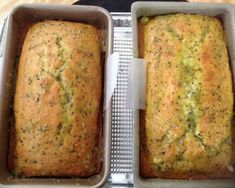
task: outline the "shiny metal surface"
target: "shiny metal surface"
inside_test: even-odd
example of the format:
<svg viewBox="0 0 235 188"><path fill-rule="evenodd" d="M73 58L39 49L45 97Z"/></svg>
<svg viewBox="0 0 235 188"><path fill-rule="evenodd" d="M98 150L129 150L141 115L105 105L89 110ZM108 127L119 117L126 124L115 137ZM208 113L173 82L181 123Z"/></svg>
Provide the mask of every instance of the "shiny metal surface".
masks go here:
<svg viewBox="0 0 235 188"><path fill-rule="evenodd" d="M132 57L132 43L131 20L130 13L112 13L113 22L114 26L114 52L118 52L120 54L119 69L118 77L117 82L117 87L115 91L113 96L112 113L112 129L111 162L111 173L109 181L113 184L120 184L128 186L132 186L133 182L133 171L132 173L133 165L133 110L129 109L126 109L125 102L126 94L127 90L128 74L128 69L130 61Z"/></svg>

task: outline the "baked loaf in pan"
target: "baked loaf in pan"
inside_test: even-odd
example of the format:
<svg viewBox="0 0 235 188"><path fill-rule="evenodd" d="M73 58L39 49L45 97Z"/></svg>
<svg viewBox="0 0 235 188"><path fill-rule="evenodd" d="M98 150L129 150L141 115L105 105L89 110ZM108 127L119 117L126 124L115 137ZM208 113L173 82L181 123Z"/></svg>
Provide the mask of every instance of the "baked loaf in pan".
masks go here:
<svg viewBox="0 0 235 188"><path fill-rule="evenodd" d="M231 126L231 122L233 111L233 101L232 78L229 66L229 61L225 34L221 23L217 18L199 15L187 14L174 14L170 15L165 15L148 18L142 18L139 22L139 35L143 36L139 41L143 47L141 54L147 62L147 104L145 112L141 113L140 136L141 141L140 152L140 172L142 176L147 177L174 178L224 178L231 177L234 171L232 165Z"/></svg>
<svg viewBox="0 0 235 188"><path fill-rule="evenodd" d="M100 169L101 162L99 149L100 141L100 133L102 129L102 72L103 66L101 62L101 43L98 29L88 24L52 20L50 21L45 21L34 24L28 31L23 46L19 63L14 106L15 124L10 136L9 163L9 168L14 174L27 177L36 176L67 176L88 177L98 173Z"/></svg>

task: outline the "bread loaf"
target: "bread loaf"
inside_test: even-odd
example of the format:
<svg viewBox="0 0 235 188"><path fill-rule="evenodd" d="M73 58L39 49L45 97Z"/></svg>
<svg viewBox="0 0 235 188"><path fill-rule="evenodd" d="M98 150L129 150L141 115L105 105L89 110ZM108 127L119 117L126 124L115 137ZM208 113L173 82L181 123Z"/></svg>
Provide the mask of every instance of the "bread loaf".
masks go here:
<svg viewBox="0 0 235 188"><path fill-rule="evenodd" d="M98 29L88 24L62 21L54 21L45 21L34 24L28 31L23 46L19 63L14 106L15 124L11 136L9 154L9 168L14 174L27 177L38 176L65 176L88 177L98 173L100 169L101 160L99 153L100 132L102 129L102 100L102 65L100 56L101 52L101 43Z"/></svg>
<svg viewBox="0 0 235 188"><path fill-rule="evenodd" d="M139 42L143 49L142 53L140 53L147 62L147 104L145 112L141 113L140 136L141 140L140 153L140 172L142 176L149 177L172 178L225 178L230 177L233 171L232 163L231 128L231 121L233 113L233 101L232 78L229 66L229 62L226 39L221 22L216 18L207 16L188 14L172 14L170 15L162 15L139 21L140 38Z"/></svg>

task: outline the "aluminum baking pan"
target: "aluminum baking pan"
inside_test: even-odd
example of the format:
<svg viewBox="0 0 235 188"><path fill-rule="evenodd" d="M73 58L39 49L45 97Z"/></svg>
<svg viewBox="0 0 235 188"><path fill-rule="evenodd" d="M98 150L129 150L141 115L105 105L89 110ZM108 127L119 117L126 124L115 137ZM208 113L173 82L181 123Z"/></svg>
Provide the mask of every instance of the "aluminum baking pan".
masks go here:
<svg viewBox="0 0 235 188"><path fill-rule="evenodd" d="M5 49L3 56L3 62L0 66L0 143L0 187L19 187L48 186L52 187L56 186L71 187L100 187L105 183L110 171L110 154L111 132L111 103L103 113L103 135L102 133L103 143L102 147L103 151L103 161L101 170L99 174L88 178L13 178L7 169L8 135L9 126L12 115L11 108L12 110L13 94L16 69L17 65L16 60L19 55L20 44L27 29L33 22L41 21L46 19L63 20L78 22L83 22L93 24L104 30L106 34L104 43L105 47L105 59L112 53L113 29L111 15L103 8L92 6L81 6L59 5L26 4L23 4L16 7L10 14L7 21ZM104 76L104 87L106 87L106 73Z"/></svg>
<svg viewBox="0 0 235 188"><path fill-rule="evenodd" d="M235 75L235 20L234 7L228 4L204 3L193 3L153 2L137 2L132 4L131 10L132 14L133 53L133 57L138 57L137 23L137 19L141 16L150 16L167 14L176 13L195 13L204 15L215 16L219 18L222 21L228 40L230 63L233 75ZM139 111L135 110L134 114L134 162L133 173L134 185L141 188L148 187L172 187L177 188L190 187L207 187L205 188L214 187L235 187L235 179L225 179L203 180L180 180L168 179L148 178L144 178L139 175ZM233 153L234 156L234 150Z"/></svg>

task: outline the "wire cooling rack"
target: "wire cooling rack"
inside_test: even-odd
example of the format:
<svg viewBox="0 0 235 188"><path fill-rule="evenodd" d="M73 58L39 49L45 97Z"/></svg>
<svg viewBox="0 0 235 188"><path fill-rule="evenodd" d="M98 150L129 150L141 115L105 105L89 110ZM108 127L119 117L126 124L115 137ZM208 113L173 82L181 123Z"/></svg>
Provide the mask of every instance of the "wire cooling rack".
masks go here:
<svg viewBox="0 0 235 188"><path fill-rule="evenodd" d="M133 162L132 158L133 154L133 111L125 108L125 98L127 90L128 76L128 69L130 60L132 57L132 53L131 18L130 13L112 13L112 16L114 24L114 52L118 52L120 56L119 67L117 82L117 86L114 93L113 97L112 114L112 134L111 157L111 173L109 181L113 184L119 184L131 186L133 185L133 174L132 170Z"/></svg>

